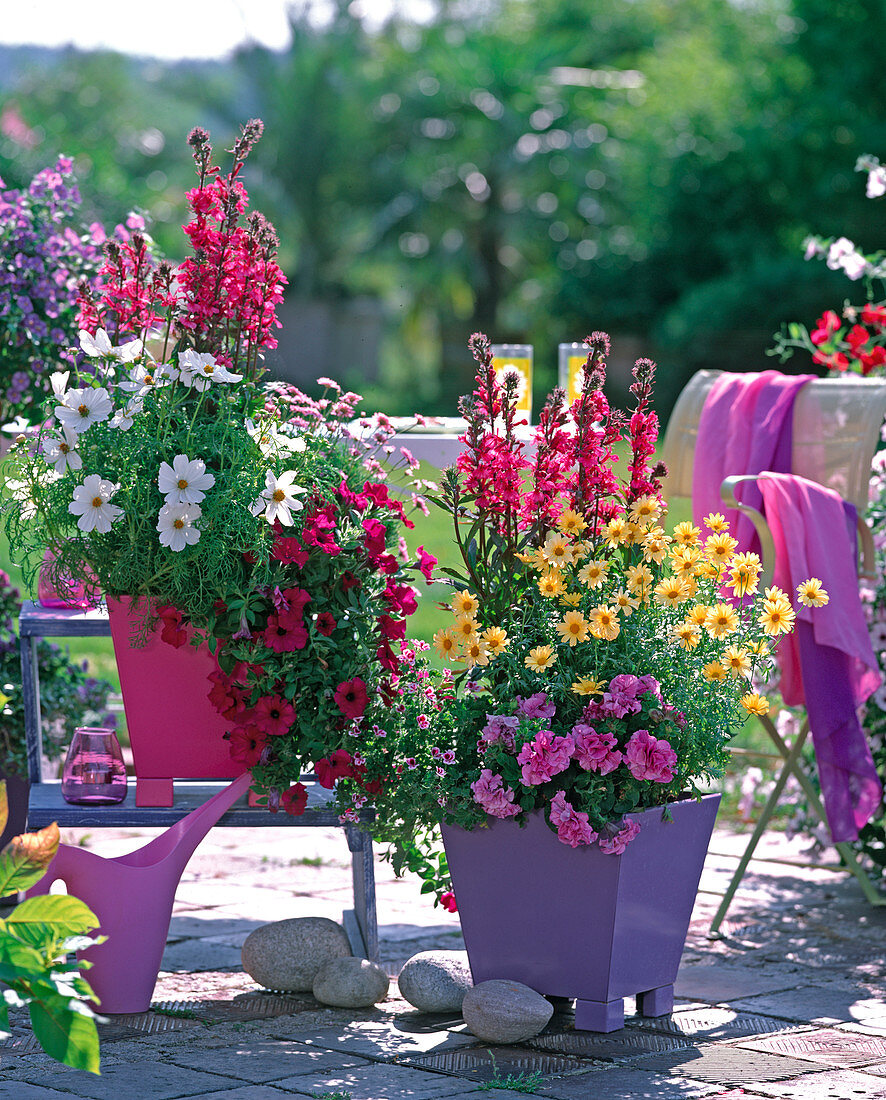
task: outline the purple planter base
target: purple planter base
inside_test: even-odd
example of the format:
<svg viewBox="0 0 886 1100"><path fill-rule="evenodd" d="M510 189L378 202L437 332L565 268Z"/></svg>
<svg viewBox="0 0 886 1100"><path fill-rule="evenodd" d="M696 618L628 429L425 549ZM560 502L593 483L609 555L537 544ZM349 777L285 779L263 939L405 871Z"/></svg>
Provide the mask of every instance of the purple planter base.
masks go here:
<svg viewBox="0 0 886 1100"><path fill-rule="evenodd" d="M575 999L577 1029L607 1032L623 1027L623 997L637 995L639 1012L645 1016L667 1015L673 1008L673 989L720 797L712 794L698 802L691 800L671 805L672 822L663 822L661 808L628 815L642 827L622 856L604 855L597 845L573 849L559 841L539 812L531 816L523 830L511 820L488 819L491 826L468 831L443 825L443 838L474 982L494 979L517 980L545 995Z"/></svg>

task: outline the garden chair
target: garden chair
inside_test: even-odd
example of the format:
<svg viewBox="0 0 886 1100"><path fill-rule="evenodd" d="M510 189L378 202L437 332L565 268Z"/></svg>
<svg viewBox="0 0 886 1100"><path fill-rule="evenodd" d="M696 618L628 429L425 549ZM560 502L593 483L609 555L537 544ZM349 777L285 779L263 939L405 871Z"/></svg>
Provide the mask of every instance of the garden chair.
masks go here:
<svg viewBox="0 0 886 1100"><path fill-rule="evenodd" d="M857 508L861 575L872 576L874 567L872 535L862 517L867 504L871 463L886 415L886 380L847 376L813 380L800 389L794 402L790 472L831 489ZM717 934L756 848L784 792L789 777L794 776L807 797L810 809L822 823L827 824L824 807L801 754L810 730L808 717L791 744L781 736L768 714L759 719L784 763L711 925L711 935ZM692 496L695 449L703 406L721 371L706 370L696 373L682 392L671 415L663 445L663 458L670 471L665 486L668 499ZM772 534L760 510L738 501L735 491L743 484L757 479L738 469L723 481L720 492L724 504L749 518L759 536L763 565L761 588L772 583L776 557ZM886 905L848 842L834 844L847 868L856 876L867 900L874 905Z"/></svg>

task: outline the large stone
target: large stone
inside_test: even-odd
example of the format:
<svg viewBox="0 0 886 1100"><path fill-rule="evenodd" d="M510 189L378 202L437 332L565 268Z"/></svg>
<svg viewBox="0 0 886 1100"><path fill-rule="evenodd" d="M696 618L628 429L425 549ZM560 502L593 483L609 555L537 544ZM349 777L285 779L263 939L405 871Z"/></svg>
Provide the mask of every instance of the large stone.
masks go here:
<svg viewBox="0 0 886 1100"><path fill-rule="evenodd" d="M404 999L421 1011L430 1013L460 1011L465 995L473 984L467 953L463 951L425 951L415 955L407 961L400 973L398 980L399 990Z"/></svg>
<svg viewBox="0 0 886 1100"><path fill-rule="evenodd" d="M504 980L492 980L479 983L467 992L463 1000L462 1011L466 1025L473 1034L485 1042L500 1043L517 1043L537 1035L548 1023L553 1013L553 1006L546 998L520 982Z"/></svg>
<svg viewBox="0 0 886 1100"><path fill-rule="evenodd" d="M367 1007L385 999L389 986L388 976L381 966L364 958L348 957L328 959L321 967L314 978L313 995L321 1003L337 1007L352 1008Z"/></svg>
<svg viewBox="0 0 886 1100"><path fill-rule="evenodd" d="M311 991L317 971L330 959L338 959L352 955L350 945L342 927L331 919L319 917L300 917L273 922L255 929L244 942L242 949L242 968L258 983L268 989L298 992Z"/></svg>

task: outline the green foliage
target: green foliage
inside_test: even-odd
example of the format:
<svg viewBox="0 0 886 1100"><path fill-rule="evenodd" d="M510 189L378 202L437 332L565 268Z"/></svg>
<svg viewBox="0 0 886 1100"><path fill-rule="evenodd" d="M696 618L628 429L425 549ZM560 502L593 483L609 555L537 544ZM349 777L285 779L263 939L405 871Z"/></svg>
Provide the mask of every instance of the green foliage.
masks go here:
<svg viewBox="0 0 886 1100"><path fill-rule="evenodd" d="M77 961L67 961L70 954L104 942L104 938L89 935L99 926L97 918L82 901L65 895L42 895L25 900L0 921L0 983L5 987L0 1005L0 1040L10 1037L9 1008L28 1008L34 1034L48 1055L75 1068L99 1073L99 1043L96 1027L96 1017L89 1003L95 997L87 981L79 974ZM0 855L0 891L5 895L30 888L42 879L58 848L59 834L56 824L38 832L17 837ZM6 823L5 783L3 789L0 831Z"/></svg>
<svg viewBox="0 0 886 1100"><path fill-rule="evenodd" d="M528 1094L536 1094L544 1081L541 1071L527 1072L522 1071L516 1074L502 1075L499 1069L493 1052L488 1050L493 1064L493 1075L490 1080L479 1085L477 1091L491 1091L497 1089L503 1089Z"/></svg>

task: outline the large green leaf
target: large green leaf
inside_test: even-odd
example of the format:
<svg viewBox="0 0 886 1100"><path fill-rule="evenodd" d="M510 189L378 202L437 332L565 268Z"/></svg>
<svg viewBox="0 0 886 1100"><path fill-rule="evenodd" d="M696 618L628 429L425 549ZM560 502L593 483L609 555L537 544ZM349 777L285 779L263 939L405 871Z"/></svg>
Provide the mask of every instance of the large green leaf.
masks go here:
<svg viewBox="0 0 886 1100"><path fill-rule="evenodd" d="M76 898L65 895L43 895L27 899L15 908L6 920L7 930L19 939L35 946L45 942L49 938L61 941L76 935L84 935L98 927L98 919L85 903Z"/></svg>
<svg viewBox="0 0 886 1100"><path fill-rule="evenodd" d="M0 896L5 896L31 887L43 877L57 850L59 842L58 824L54 823L37 832L23 834L13 839L0 855Z"/></svg>
<svg viewBox="0 0 886 1100"><path fill-rule="evenodd" d="M46 1053L57 1060L73 1067L99 1074L99 1040L94 1017L79 1010L78 1004L60 996L48 996L28 1006L34 1034Z"/></svg>

